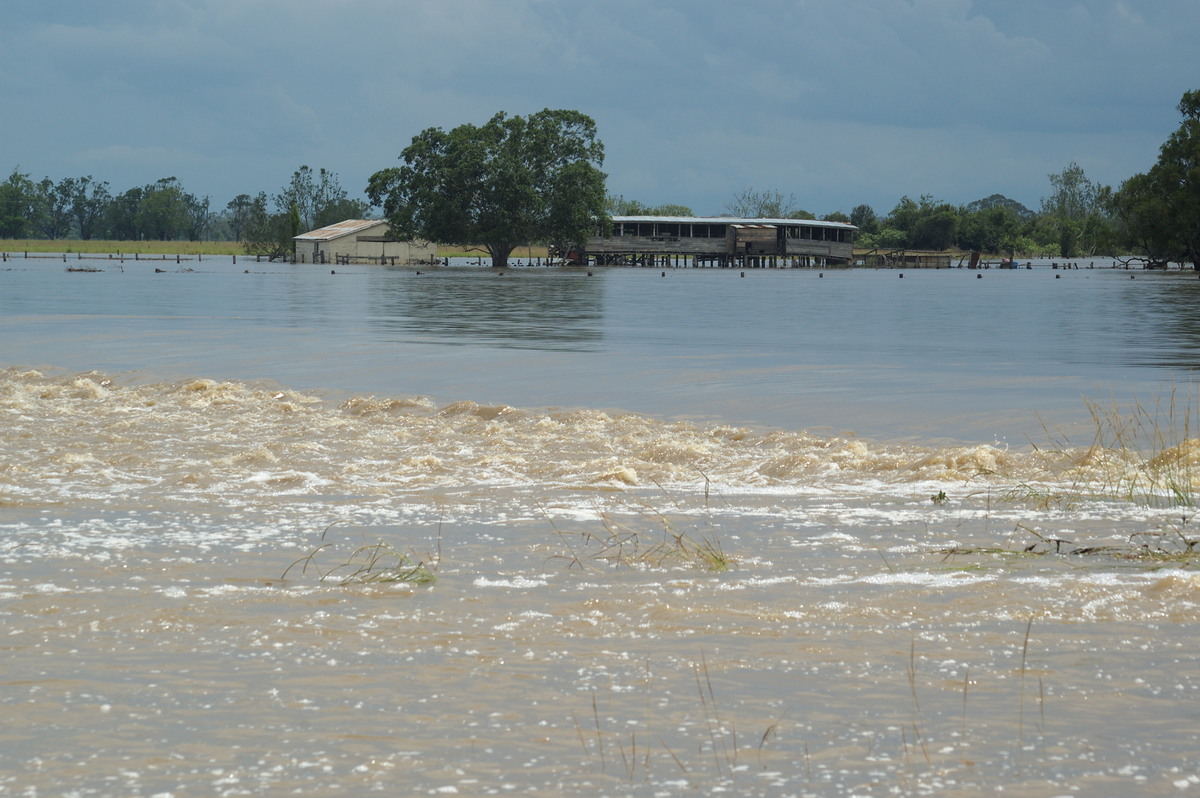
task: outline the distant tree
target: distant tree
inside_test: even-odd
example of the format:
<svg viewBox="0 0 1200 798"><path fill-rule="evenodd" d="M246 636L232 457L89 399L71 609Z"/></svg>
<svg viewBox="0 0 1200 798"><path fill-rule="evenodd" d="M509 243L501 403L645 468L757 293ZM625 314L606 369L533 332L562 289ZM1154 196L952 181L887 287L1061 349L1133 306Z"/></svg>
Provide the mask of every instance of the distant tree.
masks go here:
<svg viewBox="0 0 1200 798"><path fill-rule="evenodd" d="M647 206L636 200L626 200L623 195L607 195L605 202L606 211L611 216L682 216L686 217L695 216L692 208L678 204L664 204L656 206Z"/></svg>
<svg viewBox="0 0 1200 798"><path fill-rule="evenodd" d="M1095 254L1113 239L1113 229L1107 214L1107 202L1112 190L1094 183L1088 179L1080 166L1073 161L1059 173L1048 175L1053 189L1050 196L1043 198L1041 214L1038 219L1037 232L1040 240L1049 245L1057 245L1060 256L1065 258Z"/></svg>
<svg viewBox="0 0 1200 798"><path fill-rule="evenodd" d="M1006 253L1014 254L1020 246L1027 224L1013 207L1006 203L995 203L982 206L977 203L972 203L961 210L957 232L957 244L964 249L993 254Z"/></svg>
<svg viewBox="0 0 1200 798"><path fill-rule="evenodd" d="M290 208L286 217L287 231L287 238L289 241L304 232L298 207L294 203Z"/></svg>
<svg viewBox="0 0 1200 798"><path fill-rule="evenodd" d="M289 209L288 213L271 213L268 208L268 199L265 192L261 192L245 204L242 222L242 239L244 249L247 254L268 256L272 260L285 256L293 249L292 238L300 233L301 222L298 208Z"/></svg>
<svg viewBox="0 0 1200 798"><path fill-rule="evenodd" d="M242 242L252 220L252 215L254 211L255 198L243 193L238 195L226 205L226 217L231 235L234 241Z"/></svg>
<svg viewBox="0 0 1200 798"><path fill-rule="evenodd" d="M302 232L319 228L348 219L360 218L366 214L368 207L365 202L349 199L347 193L341 186L337 174L321 167L316 173L308 165L303 165L294 172L290 181L274 198L278 212L289 213L294 205L299 215Z"/></svg>
<svg viewBox="0 0 1200 798"><path fill-rule="evenodd" d="M29 176L14 169L10 176L0 186L0 238L25 238L33 232L33 221L36 215L38 206L38 189Z"/></svg>
<svg viewBox="0 0 1200 798"><path fill-rule="evenodd" d="M139 211L145 190L141 187L133 187L112 198L106 207L104 223L106 237L116 240L140 240L143 236Z"/></svg>
<svg viewBox="0 0 1200 798"><path fill-rule="evenodd" d="M851 211L850 218L850 223L859 228L860 234L872 234L878 231L879 227L879 220L875 211L868 205L864 204L860 204Z"/></svg>
<svg viewBox="0 0 1200 798"><path fill-rule="evenodd" d="M622 195L606 195L605 204L606 212L611 216L631 216L652 215L651 208L636 200L628 200Z"/></svg>
<svg viewBox="0 0 1200 798"><path fill-rule="evenodd" d="M878 226L875 232L858 235L855 243L857 247L865 249L893 250L904 249L907 245L907 237L904 231L888 226Z"/></svg>
<svg viewBox="0 0 1200 798"><path fill-rule="evenodd" d="M315 209L317 189L311 167L303 165L294 172L290 181L274 198L276 207L279 212L289 212L292 207L296 209L302 225L309 229L315 229ZM321 178L325 177L325 170L321 168Z"/></svg>
<svg viewBox="0 0 1200 798"><path fill-rule="evenodd" d="M750 187L738 192L726 203L725 210L731 216L741 218L815 218L810 214L797 208L794 194L785 195L781 192L772 190L757 191ZM804 215L794 216L798 213Z"/></svg>
<svg viewBox="0 0 1200 798"><path fill-rule="evenodd" d="M515 247L539 240L564 251L582 242L604 223L606 201L602 143L597 140L594 120L578 111L546 109L526 117L497 114L483 126L465 124L448 131L431 127L419 133L401 155L405 165L376 172L370 179L367 191L372 203L383 208L393 234L402 238L418 237L443 243L482 247L489 253L493 267L503 267Z"/></svg>
<svg viewBox="0 0 1200 798"><path fill-rule="evenodd" d="M192 241L207 240L213 221L213 214L211 210L210 198L206 196L202 199L189 194L187 198L187 214L188 218L187 233L187 238Z"/></svg>
<svg viewBox="0 0 1200 798"><path fill-rule="evenodd" d="M918 202L905 195L885 220L884 227L902 231L904 238L904 246L915 249L944 250L955 244L959 218L957 209L953 206L936 200L931 195L923 195Z"/></svg>
<svg viewBox="0 0 1200 798"><path fill-rule="evenodd" d="M68 178L71 196L71 210L77 232L81 240L91 240L98 232L108 206L112 199L106 182L97 182L90 175L78 178Z"/></svg>
<svg viewBox="0 0 1200 798"><path fill-rule="evenodd" d="M1112 199L1112 208L1123 224L1123 240L1137 247L1150 259L1164 263L1168 261L1189 262L1200 271L1200 90L1185 92L1177 108L1183 117L1180 127L1161 146L1158 160L1147 173L1136 175L1123 183Z"/></svg>
<svg viewBox="0 0 1200 798"><path fill-rule="evenodd" d="M846 223L852 223L850 217L841 211L834 211L829 213L828 213L822 217L822 221L830 221Z"/></svg>
<svg viewBox="0 0 1200 798"><path fill-rule="evenodd" d="M193 217L192 210L197 200L183 189L176 177L161 178L156 183L145 186L138 205L138 230L145 238L165 241L189 238L192 227Z"/></svg>
<svg viewBox="0 0 1200 798"><path fill-rule="evenodd" d="M987 210L997 207L1002 207L1011 211L1021 220L1026 222L1030 221L1036 216L1034 212L1021 203L1000 194L993 194L985 198L969 203L963 208L964 212L971 213Z"/></svg>
<svg viewBox="0 0 1200 798"><path fill-rule="evenodd" d="M48 177L37 183L37 208L33 222L41 236L53 240L66 239L71 232L72 222L71 206L72 202L72 185L67 179L56 183Z"/></svg>

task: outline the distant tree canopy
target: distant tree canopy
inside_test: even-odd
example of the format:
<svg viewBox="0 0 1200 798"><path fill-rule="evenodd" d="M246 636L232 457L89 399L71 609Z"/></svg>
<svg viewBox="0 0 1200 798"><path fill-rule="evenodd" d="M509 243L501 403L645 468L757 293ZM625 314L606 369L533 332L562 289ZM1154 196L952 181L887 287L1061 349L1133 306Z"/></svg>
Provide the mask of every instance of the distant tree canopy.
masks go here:
<svg viewBox="0 0 1200 798"><path fill-rule="evenodd" d="M277 211L281 213L290 213L293 207L298 214L302 232L321 228L344 220L360 218L367 213L368 207L365 202L348 199L347 192L341 187L337 174L321 167L316 173L308 165L303 165L292 174L291 180L274 198Z"/></svg>
<svg viewBox="0 0 1200 798"><path fill-rule="evenodd" d="M1109 212L1112 189L1096 184L1088 179L1079 165L1072 161L1062 172L1048 175L1053 192L1042 200L1042 211L1038 218L1036 235L1039 240L1056 243L1060 255L1065 258L1093 255L1102 252L1111 252L1114 244L1114 229Z"/></svg>
<svg viewBox="0 0 1200 798"><path fill-rule="evenodd" d="M1112 252L1114 229L1107 211L1108 188L1092 184L1076 164L1071 164L1061 173L1049 176L1054 193L1043 201L1043 211L1037 214L1015 200L996 194L957 207L924 194L917 200L904 196L887 216L881 217L868 205L855 206L848 219L860 229L856 242L858 248L886 250L914 249L979 251L985 253L1015 255L1019 253L1054 252L1063 257Z"/></svg>
<svg viewBox="0 0 1200 798"><path fill-rule="evenodd" d="M814 215L798 208L794 194L786 194L773 190L756 191L752 186L738 192L726 203L725 210L730 216L742 218L776 218L815 219Z"/></svg>
<svg viewBox="0 0 1200 798"><path fill-rule="evenodd" d="M540 241L563 251L581 243L603 224L606 214L605 174L601 170L604 152L593 119L577 111L548 109L523 117L498 113L484 125L463 124L449 131L430 127L414 137L400 155L405 164L372 174L366 191L373 204L383 208L393 234L403 238L417 237L442 243L481 247L489 253L493 267L503 267L516 246Z"/></svg>
<svg viewBox="0 0 1200 798"><path fill-rule="evenodd" d="M214 240L253 241L250 252L282 254L290 249L292 205L305 211L298 224L306 230L351 218L363 218L370 208L365 201L348 199L334 172L302 166L274 198L274 213L266 193L238 195L222 209L212 209L209 197L198 197L187 191L176 177L168 177L112 195L107 182L95 180L92 176L70 177L56 181L48 177L36 182L17 168L0 186L0 238L39 238L57 240L108 238L114 240Z"/></svg>
<svg viewBox="0 0 1200 798"><path fill-rule="evenodd" d="M611 216L670 216L689 217L695 215L691 207L678 204L664 204L656 206L648 206L636 200L626 200L623 195L614 196L608 195L605 202L606 211Z"/></svg>
<svg viewBox="0 0 1200 798"><path fill-rule="evenodd" d="M1200 90L1186 92L1177 107L1183 118L1180 126L1161 146L1158 160L1147 173L1135 175L1124 182L1111 200L1113 211L1120 221L1122 242L1138 251L1153 263L1163 265L1171 261L1189 262L1200 271Z"/></svg>

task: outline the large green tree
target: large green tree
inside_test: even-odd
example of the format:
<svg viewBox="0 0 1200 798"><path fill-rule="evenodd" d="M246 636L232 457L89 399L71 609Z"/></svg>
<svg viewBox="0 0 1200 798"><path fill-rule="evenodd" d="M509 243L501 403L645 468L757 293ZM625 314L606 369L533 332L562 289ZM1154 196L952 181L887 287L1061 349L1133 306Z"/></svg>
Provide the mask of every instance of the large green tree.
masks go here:
<svg viewBox="0 0 1200 798"><path fill-rule="evenodd" d="M1123 183L1112 202L1114 211L1123 224L1123 239L1136 247L1153 262L1164 264L1170 261L1189 262L1200 271L1200 90L1185 92L1177 108L1184 118L1180 126L1161 147L1158 161L1147 173L1135 175Z"/></svg>
<svg viewBox="0 0 1200 798"><path fill-rule="evenodd" d="M525 117L498 113L484 125L463 124L449 131L431 127L418 134L400 156L405 165L382 170L371 176L366 192L374 205L383 207L394 236L405 238L417 237L440 243L482 247L489 254L493 267L504 267L511 252L518 246L541 241L563 251L581 243L604 225L606 193L602 143L597 139L595 121L578 111L546 109Z"/></svg>

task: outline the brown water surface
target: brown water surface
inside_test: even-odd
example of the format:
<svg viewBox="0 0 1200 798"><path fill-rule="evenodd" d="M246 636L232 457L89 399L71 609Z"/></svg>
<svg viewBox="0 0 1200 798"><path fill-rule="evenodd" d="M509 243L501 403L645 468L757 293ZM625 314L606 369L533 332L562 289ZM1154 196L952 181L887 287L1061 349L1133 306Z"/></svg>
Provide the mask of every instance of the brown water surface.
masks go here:
<svg viewBox="0 0 1200 798"><path fill-rule="evenodd" d="M0 464L1 790L15 794L134 795L435 793L893 795L1179 795L1200 789L1197 644L1200 577L1180 552L1195 533L1190 509L1148 475L1171 475L1177 489L1197 487L1197 443L1164 449L1155 469L1119 449L1010 449L999 445L889 443L785 430L696 424L637 415L366 396L334 401L272 385L202 379L162 382L12 369L0 373L4 460ZM434 574L436 582L371 581L399 563L390 554L407 555L402 574Z"/></svg>

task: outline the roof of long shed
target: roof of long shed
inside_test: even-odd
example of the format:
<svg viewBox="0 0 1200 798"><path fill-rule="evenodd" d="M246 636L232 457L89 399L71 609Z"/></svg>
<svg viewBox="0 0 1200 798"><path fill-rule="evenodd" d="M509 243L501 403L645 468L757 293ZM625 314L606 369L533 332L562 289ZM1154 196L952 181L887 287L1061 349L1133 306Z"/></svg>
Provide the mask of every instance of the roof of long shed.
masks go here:
<svg viewBox="0 0 1200 798"><path fill-rule="evenodd" d="M747 218L726 216L706 217L674 216L611 216L613 222L647 223L712 224L762 225L789 226L813 226L857 229L854 225L842 222L806 219L772 218Z"/></svg>
<svg viewBox="0 0 1200 798"><path fill-rule="evenodd" d="M380 224L386 224L386 220L359 220L351 219L311 231L295 236L293 240L326 241L359 232Z"/></svg>

